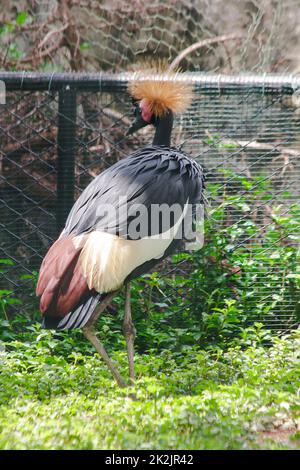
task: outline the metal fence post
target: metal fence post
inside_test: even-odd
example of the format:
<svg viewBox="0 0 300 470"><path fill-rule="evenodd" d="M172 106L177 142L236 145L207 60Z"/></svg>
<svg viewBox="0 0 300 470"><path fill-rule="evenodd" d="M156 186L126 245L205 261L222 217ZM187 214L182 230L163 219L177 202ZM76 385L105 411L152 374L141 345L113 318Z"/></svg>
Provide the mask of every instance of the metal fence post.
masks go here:
<svg viewBox="0 0 300 470"><path fill-rule="evenodd" d="M57 145L58 151L57 174L57 203L56 218L58 233L62 230L69 212L74 202L75 167L75 148L76 126L76 91L66 84L59 92L58 119L58 130Z"/></svg>

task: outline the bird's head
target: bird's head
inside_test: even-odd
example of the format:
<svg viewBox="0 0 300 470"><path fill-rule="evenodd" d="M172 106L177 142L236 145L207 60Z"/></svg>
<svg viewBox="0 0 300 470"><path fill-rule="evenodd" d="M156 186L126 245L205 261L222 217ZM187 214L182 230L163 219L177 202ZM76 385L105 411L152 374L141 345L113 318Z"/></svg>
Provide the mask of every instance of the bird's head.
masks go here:
<svg viewBox="0 0 300 470"><path fill-rule="evenodd" d="M128 90L131 95L133 100L134 116L134 120L126 135L132 134L148 125L158 126L161 121L175 114L180 114L184 112L191 103L193 95L192 91L193 87L192 84L183 79L182 75L179 71L169 70L167 63L161 62L152 63L136 73L135 79L128 84Z"/></svg>
<svg viewBox="0 0 300 470"><path fill-rule="evenodd" d="M156 127L159 121L159 117L154 115L146 99L143 99L139 101L133 99L133 108L134 120L131 125L127 132L127 135L131 135L140 129L148 125L152 125Z"/></svg>

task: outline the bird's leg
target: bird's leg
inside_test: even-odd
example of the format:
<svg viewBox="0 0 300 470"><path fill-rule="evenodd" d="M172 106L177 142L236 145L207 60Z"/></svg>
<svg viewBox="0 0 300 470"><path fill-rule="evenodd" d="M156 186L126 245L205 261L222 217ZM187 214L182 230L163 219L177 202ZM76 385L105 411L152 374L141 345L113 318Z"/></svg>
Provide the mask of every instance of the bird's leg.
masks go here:
<svg viewBox="0 0 300 470"><path fill-rule="evenodd" d="M105 309L112 299L115 294L115 292L108 294L105 298L99 305L95 312L87 323L82 330L84 335L93 345L111 372L120 387L126 387L126 384L110 358L107 353L102 343L101 343L96 335L94 328L94 325L98 318Z"/></svg>
<svg viewBox="0 0 300 470"><path fill-rule="evenodd" d="M112 292L108 293L96 308L92 315L86 324L83 329L94 325L99 317L111 302L113 298L116 294L116 290Z"/></svg>
<svg viewBox="0 0 300 470"><path fill-rule="evenodd" d="M134 340L136 335L136 331L133 324L131 314L130 291L130 284L128 281L125 286L125 313L123 325L123 331L125 336L127 348L128 361L129 365L129 374L131 383L133 383L135 378L134 367Z"/></svg>
<svg viewBox="0 0 300 470"><path fill-rule="evenodd" d="M104 347L97 337L94 330L89 327L88 328L84 327L83 332L85 336L93 345L104 361L114 377L120 387L126 387L126 383L125 382L111 360L106 351Z"/></svg>

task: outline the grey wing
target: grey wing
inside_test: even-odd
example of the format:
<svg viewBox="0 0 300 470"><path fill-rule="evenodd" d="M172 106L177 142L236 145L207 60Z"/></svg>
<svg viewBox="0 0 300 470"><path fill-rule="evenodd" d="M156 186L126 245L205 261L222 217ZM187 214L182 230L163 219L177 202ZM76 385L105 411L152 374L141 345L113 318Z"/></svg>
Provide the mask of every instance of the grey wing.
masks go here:
<svg viewBox="0 0 300 470"><path fill-rule="evenodd" d="M140 204L147 209L147 233L142 229L142 236L151 235L163 232L164 225L151 223L150 207L163 205L170 206L176 204L183 208L188 200L191 205L201 201L203 186L202 173L194 163L175 151L170 151L149 147L119 162L108 169L95 178L78 199L70 213L66 223L65 233L77 235L97 230L115 234L125 238L129 238L129 227L136 216L136 210Z"/></svg>

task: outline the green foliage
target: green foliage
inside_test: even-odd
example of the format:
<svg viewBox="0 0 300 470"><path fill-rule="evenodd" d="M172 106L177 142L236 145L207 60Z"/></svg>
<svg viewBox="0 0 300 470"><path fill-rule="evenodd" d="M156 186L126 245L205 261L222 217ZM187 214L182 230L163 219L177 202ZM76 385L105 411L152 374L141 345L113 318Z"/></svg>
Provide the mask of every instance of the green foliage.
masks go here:
<svg viewBox="0 0 300 470"><path fill-rule="evenodd" d="M83 51L87 50L91 48L91 44L88 42L82 42L80 45L80 50Z"/></svg>
<svg viewBox="0 0 300 470"><path fill-rule="evenodd" d="M227 170L222 172L225 179L229 181L229 185L209 184L207 190L213 203L205 223L205 244L201 250L176 254L172 257L169 276L162 272L147 274L132 282L132 305L133 315L138 334L136 347L140 353L155 349L179 351L187 345L197 344L203 348L214 346L225 347L236 338L243 338L249 334L249 327L256 323L287 326L284 314L293 314L292 319L295 323L300 315L300 252L299 248L300 212L298 205L291 205L289 192L282 193L280 201L272 196L273 192L272 183L262 175L251 179ZM124 340L120 334L124 309L124 300L122 293L115 298L113 308L99 321L99 335L106 343L115 348L123 348ZM10 289L1 290L0 306L4 323L0 329L0 339L13 338L13 333L26 335L24 319L14 317L14 326L7 329L7 322L10 317L10 309L21 302ZM32 294L32 301L36 303L34 288L37 278L37 272L21 276L20 281L26 283L26 291ZM24 306L22 313L29 324L39 318L35 308ZM0 260L3 272L10 267L11 260ZM264 208L266 216L256 214ZM269 341L266 335L264 343Z"/></svg>
<svg viewBox="0 0 300 470"><path fill-rule="evenodd" d="M232 186L237 185L237 193L227 193L217 185L210 185L207 190L216 201L207 218L205 232L206 241L203 248L196 252L175 254L172 259L174 275L167 275L155 272L133 281L132 298L133 314L138 332L137 345L140 352L158 348L179 351L187 345L197 344L203 348L218 346L224 348L236 338L246 338L251 332L251 325L267 324L278 324L283 328L288 326L285 314L291 314L292 321L296 322L300 312L299 251L300 216L299 207L294 205L284 208L283 203L279 204L277 198L275 204L269 200L271 189L270 183L263 177L251 179L227 171L223 174L230 179ZM111 314L103 320L106 330L103 334L103 339L115 341L115 333L120 330L124 308L123 300L120 296L117 300L117 311ZM257 207L267 206L269 216L267 222L256 215ZM271 329L259 342L264 344L270 341ZM288 193L284 193L284 198L289 198Z"/></svg>
<svg viewBox="0 0 300 470"><path fill-rule="evenodd" d="M42 330L39 324L40 314L30 305L24 305L11 289L0 290L0 361L0 448L31 449L130 449L134 448L187 449L296 448L299 444L295 424L299 416L299 330L280 339L266 326L268 319L279 320L287 305L295 306L294 317L299 316L299 207L289 207L288 216L283 202L274 204L269 183L262 177L251 180L226 171L223 175L236 185L237 192L228 193L218 185L211 185L208 189L215 201L206 222L204 247L197 252L175 254L172 258L169 276L157 271L132 281L132 306L134 322L137 330L136 349L137 382L133 390L119 390L108 372L80 331L57 333ZM128 368L122 331L124 300L122 293L117 296L108 312L99 319L98 334L124 375ZM275 432L286 429L291 436L280 444L264 438L264 433L270 430ZM20 275L20 283L25 283L33 301L37 273ZM263 226L255 211L261 205L268 205L269 219ZM12 260L0 260L2 274L13 266ZM12 315L12 307L21 306L19 315ZM133 391L137 397L134 401L131 397ZM259 277L265 280L257 283Z"/></svg>
<svg viewBox="0 0 300 470"><path fill-rule="evenodd" d="M21 11L16 14L15 20L11 21L5 23L0 26L0 39L5 48L5 61L8 60L17 61L20 59L22 59L25 54L23 48L24 50L24 45L21 41L17 39L17 33L20 27L27 24L31 23L33 19L26 11Z"/></svg>
<svg viewBox="0 0 300 470"><path fill-rule="evenodd" d="M299 330L283 338L273 338L271 347L267 349L257 344L260 328L253 332L253 340L248 337L248 347L243 351L241 343L224 351L220 349L205 351L193 346L187 346L179 353L171 353L165 349L159 355L156 351L136 356L137 382L134 388L121 390L116 387L105 366L86 342L86 349L70 335L53 335L49 332L32 328L30 341L10 341L1 353L0 400L0 449L132 449L136 448L157 449L232 449L259 448L296 448L299 444L296 433L296 422L299 417L299 357L300 335ZM265 430L288 429L293 439L287 438L283 444L263 439ZM127 371L126 353L113 351L111 356L120 363L123 374ZM136 399L129 398L134 391Z"/></svg>
<svg viewBox="0 0 300 470"><path fill-rule="evenodd" d="M29 16L27 12L26 11L22 11L18 13L16 17L16 21L15 19L17 25L19 25L19 26L24 24L28 18Z"/></svg>

